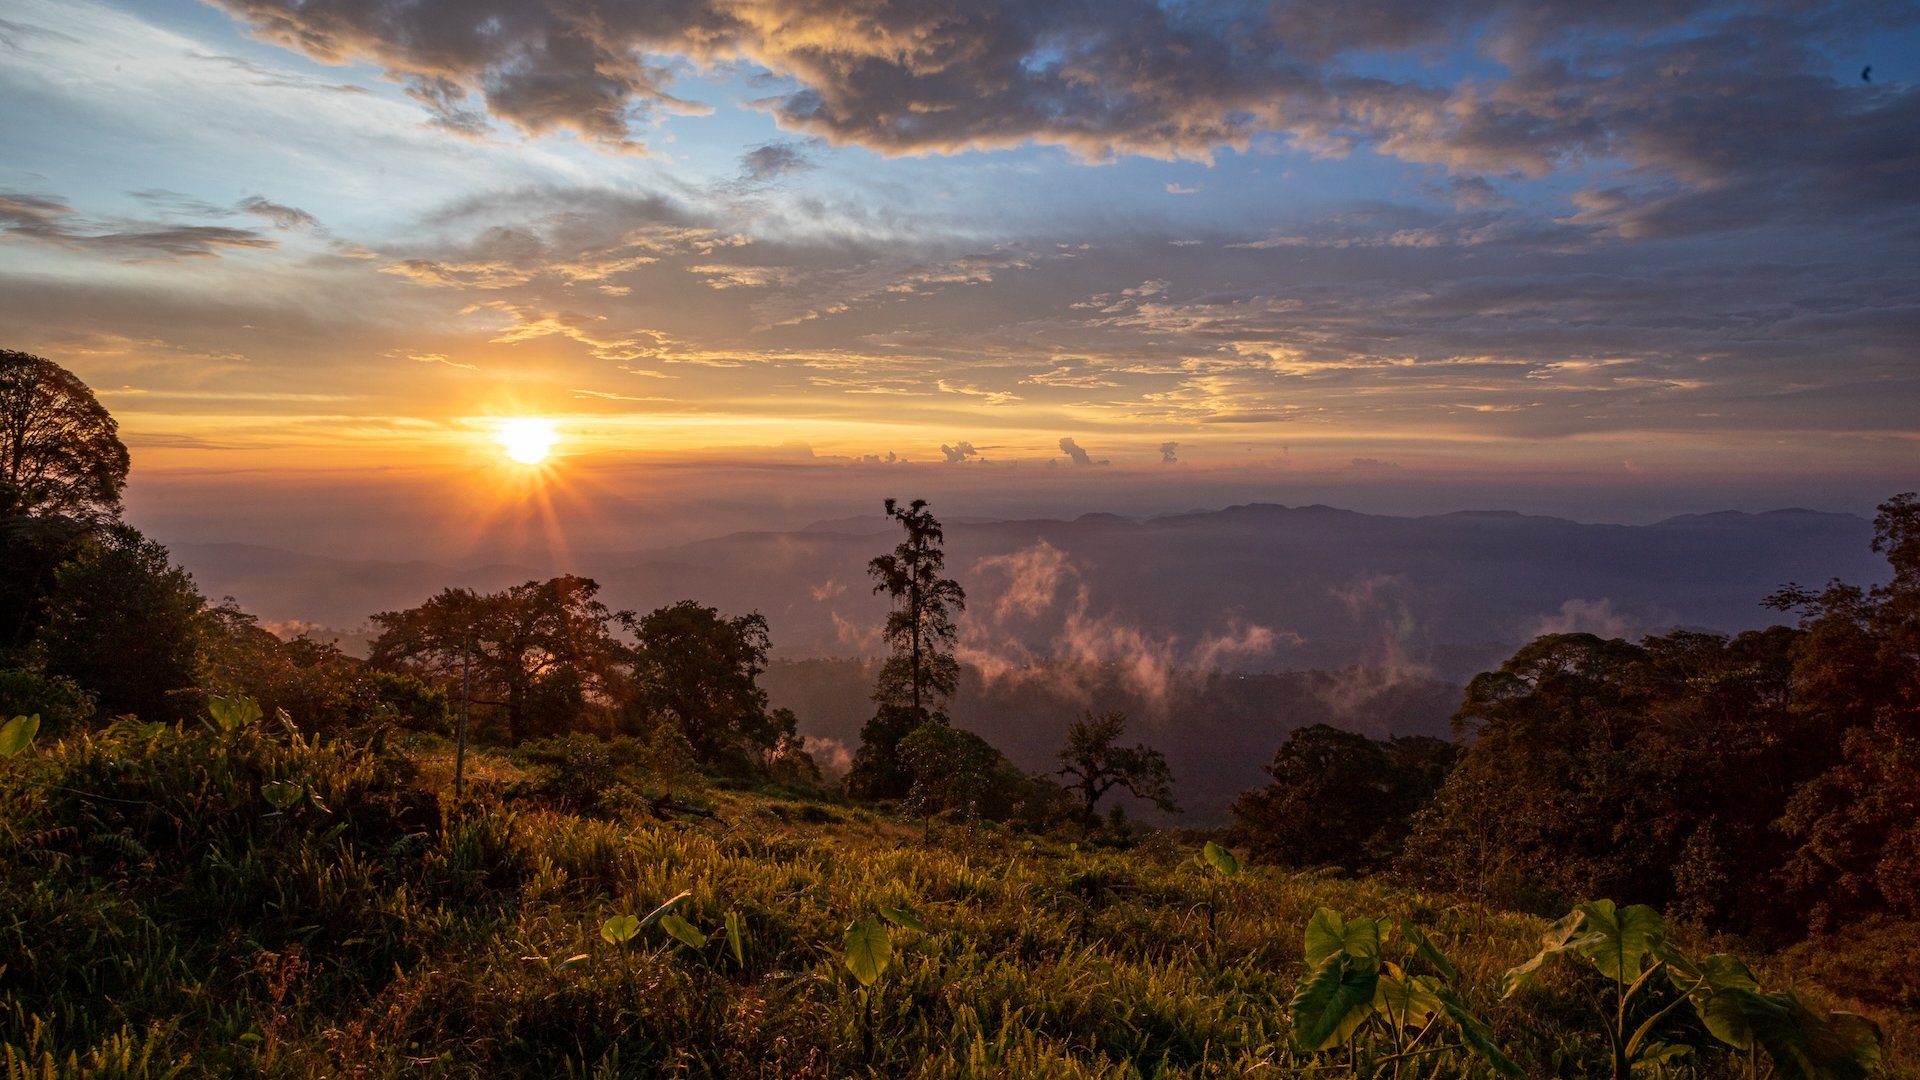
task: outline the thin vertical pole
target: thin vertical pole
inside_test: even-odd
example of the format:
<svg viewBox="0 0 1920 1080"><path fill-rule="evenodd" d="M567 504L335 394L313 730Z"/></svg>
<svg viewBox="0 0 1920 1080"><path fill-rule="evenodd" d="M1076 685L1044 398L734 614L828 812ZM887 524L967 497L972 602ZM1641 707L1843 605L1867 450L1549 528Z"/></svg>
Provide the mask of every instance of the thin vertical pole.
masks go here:
<svg viewBox="0 0 1920 1080"><path fill-rule="evenodd" d="M462 696L457 735L455 786L456 799L462 797L464 783L464 758L466 750L469 708L472 641L472 631L469 627L463 651L462 674Z"/></svg>

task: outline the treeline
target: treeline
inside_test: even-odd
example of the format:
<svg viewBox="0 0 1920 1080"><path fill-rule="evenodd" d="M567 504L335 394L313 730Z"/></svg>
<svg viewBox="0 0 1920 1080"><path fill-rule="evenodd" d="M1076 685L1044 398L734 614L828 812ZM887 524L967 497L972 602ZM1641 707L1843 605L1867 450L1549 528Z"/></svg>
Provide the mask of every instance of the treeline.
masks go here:
<svg viewBox="0 0 1920 1080"><path fill-rule="evenodd" d="M1269 767L1275 783L1235 804L1236 830L1247 846L1280 862L1397 871L1423 884L1544 913L1591 894L1628 896L1701 925L1783 939L1877 913L1920 919L1920 502L1909 492L1880 506L1873 545L1892 565L1888 583L1868 588L1837 582L1819 589L1788 585L1764 601L1799 621L1730 637L1681 631L1632 642L1577 633L1543 636L1470 684L1455 718L1456 747L1420 740L1379 741L1322 727L1296 731Z"/></svg>
<svg viewBox="0 0 1920 1080"><path fill-rule="evenodd" d="M1657 906L1695 923L1781 938L1877 912L1920 920L1920 501L1905 493L1880 506L1872 546L1892 564L1886 585L1787 586L1765 601L1799 621L1731 637L1677 631L1633 643L1573 633L1540 638L1470 684L1454 720L1454 740L1370 737L1319 724L1295 729L1267 766L1271 782L1233 804L1237 840L1264 862L1398 872L1422 883L1528 910L1562 910L1580 898L1607 894ZM0 718L38 714L42 738L124 714L171 725L204 717L210 694L244 698L308 732L370 734L409 729L535 749L558 773L585 776L601 757L647 757L750 783L821 784L792 712L771 706L761 682L770 645L766 620L683 601L643 615L606 607L593 580L567 575L487 594L449 588L415 607L372 616L378 633L364 662L320 641L281 641L231 602L209 602L159 545L117 519L128 459L110 417L72 374L41 358L0 352ZM1106 795L1124 790L1172 812L1175 776L1159 749L1125 742L1125 716L1086 711L1043 772L1025 772L982 736L951 723L950 702L962 685L953 647L965 589L945 575L942 528L923 502L886 502L903 538L868 567L893 606L882 632L892 654L879 665L844 795L900 804L922 817L983 817L1038 828L1093 825Z"/></svg>

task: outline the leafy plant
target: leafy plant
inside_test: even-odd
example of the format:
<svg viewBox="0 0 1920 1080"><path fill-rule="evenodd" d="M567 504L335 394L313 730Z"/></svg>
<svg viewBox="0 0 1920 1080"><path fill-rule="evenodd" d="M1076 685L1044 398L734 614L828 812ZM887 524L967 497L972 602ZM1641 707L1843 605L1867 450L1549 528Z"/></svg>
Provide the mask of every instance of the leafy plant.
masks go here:
<svg viewBox="0 0 1920 1080"><path fill-rule="evenodd" d="M32 742L40 728L41 720L39 714L14 716L0 727L0 757L11 758L23 752Z"/></svg>
<svg viewBox="0 0 1920 1080"><path fill-rule="evenodd" d="M602 922L600 936L610 943L623 948L643 930L660 922L674 937L685 940L680 933L665 925L665 920L671 918L676 924L683 924L697 936L698 932L673 912L674 908L692 896L691 890L685 890L668 900L642 919L630 914L613 915ZM697 944L704 945L705 939L703 935Z"/></svg>
<svg viewBox="0 0 1920 1080"><path fill-rule="evenodd" d="M1732 955L1716 954L1696 963L1667 941L1667 924L1659 913L1641 904L1621 909L1608 899L1579 904L1549 930L1537 955L1506 973L1506 997L1514 995L1555 955L1585 957L1610 983L1615 994L1610 1005L1594 998L1593 1005L1602 1016L1611 1054L1614 1080L1628 1080L1636 1068L1669 1057L1674 1048L1651 1038L1658 1024L1681 1005L1690 1003L1709 1033L1725 1044L1748 1052L1750 1076L1758 1076L1757 1051L1765 1051L1776 1075L1787 1080L1862 1080L1880 1058L1880 1032L1868 1019L1841 1012L1824 1017L1791 993L1761 993L1748 967ZM1628 1031L1636 1006L1652 996L1656 978L1664 973L1679 995Z"/></svg>
<svg viewBox="0 0 1920 1080"><path fill-rule="evenodd" d="M876 908L877 916L856 918L847 928L843 938L843 963L860 985L859 993L862 1003L862 1035L863 1051L869 1062L873 1054L873 1027L872 1006L878 983L892 964L893 952L892 934L888 924L922 933L926 933L926 927L912 910L881 905Z"/></svg>
<svg viewBox="0 0 1920 1080"><path fill-rule="evenodd" d="M1200 852L1194 858L1195 864L1210 872L1208 898L1206 908L1209 937L1215 933L1216 912L1219 906L1219 887L1222 881L1229 880L1238 876L1243 868L1239 859L1229 850L1213 841L1207 841Z"/></svg>
<svg viewBox="0 0 1920 1080"><path fill-rule="evenodd" d="M1521 1076L1523 1070L1500 1048L1490 1029L1449 985L1458 972L1424 933L1407 923L1398 923L1402 943L1400 963L1383 958L1383 948L1391 941L1396 924L1388 920L1363 917L1347 920L1325 907L1317 909L1306 926L1302 950L1311 973L1301 982L1288 1006L1295 1045L1306 1051L1330 1051L1346 1045L1350 1064L1365 1060L1370 1069L1388 1065L1396 1076L1403 1062L1444 1049L1427 1041L1438 1031L1451 1028L1460 1044L1505 1076ZM1409 969L1416 958L1434 970L1432 974L1414 975Z"/></svg>
<svg viewBox="0 0 1920 1080"><path fill-rule="evenodd" d="M233 733L258 721L264 713L252 697L208 695L207 708L214 728L223 733Z"/></svg>

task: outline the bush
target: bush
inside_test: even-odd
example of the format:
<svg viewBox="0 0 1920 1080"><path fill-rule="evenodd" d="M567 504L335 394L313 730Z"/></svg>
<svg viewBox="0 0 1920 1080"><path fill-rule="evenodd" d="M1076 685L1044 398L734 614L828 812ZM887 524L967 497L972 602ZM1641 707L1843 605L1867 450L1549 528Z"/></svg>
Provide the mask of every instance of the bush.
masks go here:
<svg viewBox="0 0 1920 1080"><path fill-rule="evenodd" d="M40 738L52 738L86 721L94 714L94 699L70 679L52 676L27 668L0 668L0 722L17 715L37 715L41 717Z"/></svg>

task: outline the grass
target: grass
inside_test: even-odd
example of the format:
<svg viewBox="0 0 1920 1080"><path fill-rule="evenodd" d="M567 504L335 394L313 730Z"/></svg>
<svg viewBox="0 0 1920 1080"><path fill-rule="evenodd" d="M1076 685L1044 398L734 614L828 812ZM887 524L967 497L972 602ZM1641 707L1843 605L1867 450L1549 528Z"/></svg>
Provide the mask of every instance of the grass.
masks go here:
<svg viewBox="0 0 1920 1080"><path fill-rule="evenodd" d="M470 798L452 805L448 756L437 746L384 752L272 734L264 723L230 734L122 724L0 762L0 1050L6 1077L334 1076L1116 1077L1345 1076L1337 1056L1291 1050L1285 1006L1302 971L1301 929L1316 907L1413 919L1461 967L1459 986L1515 1058L1538 1076L1605 1075L1606 1047L1583 1015L1577 971L1556 972L1523 998L1499 1003L1501 973L1536 950L1544 922L1391 885L1255 867L1223 883L1191 860L1198 840L1163 831L1119 845L1022 834L989 825L941 825L926 843L919 823L829 801L716 789L706 795L722 820L656 821L633 808L590 819L514 795L538 785L506 756L469 757ZM847 923L883 905L917 912L928 932L894 932L894 961L865 1001L840 952ZM693 894L675 910L712 939L695 949L650 926L622 948L599 935L608 916L646 913L686 889ZM1477 1058L1452 1050L1422 1059L1406 1076L1487 1076ZM1707 1050L1669 1076L1745 1076L1743 1063ZM304 798L278 813L259 794L275 781L300 785ZM745 963L736 960L721 931L730 911L744 922ZM1898 1050L1913 1045L1899 1009L1881 1009ZM1791 956L1760 965L1775 972L1796 966ZM1818 973L1847 978L1843 963Z"/></svg>

